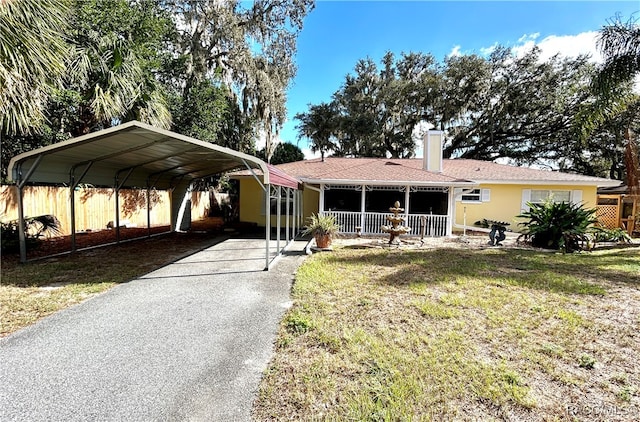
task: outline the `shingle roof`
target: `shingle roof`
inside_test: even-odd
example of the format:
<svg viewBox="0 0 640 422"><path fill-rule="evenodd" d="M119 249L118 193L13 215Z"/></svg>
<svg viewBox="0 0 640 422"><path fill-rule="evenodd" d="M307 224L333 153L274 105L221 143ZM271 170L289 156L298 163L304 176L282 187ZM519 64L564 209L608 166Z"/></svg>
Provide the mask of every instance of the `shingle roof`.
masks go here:
<svg viewBox="0 0 640 422"><path fill-rule="evenodd" d="M351 158L328 157L323 161L319 159L307 160L283 164L276 166L287 173L304 181L332 181L336 183L357 181L378 182L406 182L422 184L480 182L499 182L507 183L528 182L582 184L590 184L600 186L612 186L620 183L616 181L607 179L574 174L505 165L484 161L464 159L443 159L443 173L430 172L423 169L422 159Z"/></svg>
<svg viewBox="0 0 640 422"><path fill-rule="evenodd" d="M452 159L448 160L443 160L444 172L454 177L462 177L477 181L520 182L533 182L542 181L547 182L592 183L598 185L619 185L619 181L570 173L514 166L485 161L465 159Z"/></svg>
<svg viewBox="0 0 640 422"><path fill-rule="evenodd" d="M430 172L422 170L422 160L400 159L365 158L341 158L329 157L324 160L318 159L307 160L277 165L285 172L303 180L317 180L341 182L363 181L372 182L398 182L431 184L440 183L467 183L471 182L462 177L456 177L443 173Z"/></svg>

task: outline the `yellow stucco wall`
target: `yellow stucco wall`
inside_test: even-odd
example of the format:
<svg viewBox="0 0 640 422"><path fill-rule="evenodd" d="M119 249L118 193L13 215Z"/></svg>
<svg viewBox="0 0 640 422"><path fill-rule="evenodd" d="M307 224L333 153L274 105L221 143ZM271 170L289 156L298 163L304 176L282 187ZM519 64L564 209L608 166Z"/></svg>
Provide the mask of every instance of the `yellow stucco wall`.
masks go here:
<svg viewBox="0 0 640 422"><path fill-rule="evenodd" d="M265 218L263 212L264 202L263 190L255 179L243 178L239 180L240 182L240 188L239 203L240 211L239 216L241 222L246 222L255 223L259 226L264 227L265 223ZM303 214L304 220L313 213L318 213L319 192L306 188L303 192ZM286 217L282 215L281 220L282 227L286 224ZM271 222L273 227L276 223L276 217L272 215Z"/></svg>
<svg viewBox="0 0 640 422"><path fill-rule="evenodd" d="M261 214L263 195L263 190L255 179L240 179L239 196L239 217L241 222L249 222L256 223L259 225L264 226L264 218Z"/></svg>
<svg viewBox="0 0 640 422"><path fill-rule="evenodd" d="M509 185L487 184L479 186L482 189L490 189L490 201L481 203L468 203L457 200L455 203L455 223L462 225L464 218L464 213L466 208L466 222L467 226L472 226L477 221L484 219L504 221L511 223L510 229L514 231L519 231L518 223L524 221L515 217L521 213L522 194L524 189L539 190L567 190L571 191L578 190L582 190L582 201L588 209L596 206L597 202L597 189L595 186L529 185Z"/></svg>
<svg viewBox="0 0 640 422"><path fill-rule="evenodd" d="M519 231L518 223L523 221L515 218L521 213L522 194L524 189L541 190L567 190L571 191L582 190L582 202L589 208L595 207L597 202L596 186L542 185L531 185L519 184L515 185L485 184L479 188L490 190L490 201L481 203L469 203L455 200L455 223L462 225L464 220L464 213L466 208L466 226L472 226L475 222L484 218L496 220L511 222L510 230ZM253 178L241 178L240 183L240 221L255 223L259 226L264 227L263 202L263 190ZM310 214L318 212L319 192L307 188L303 190L303 226ZM276 223L276 217L272 217L271 222L273 227ZM285 225L285 216L281 220L281 225Z"/></svg>
<svg viewBox="0 0 640 422"><path fill-rule="evenodd" d="M303 190L303 213L305 224L307 219L311 214L318 213L319 209L319 199L320 193L308 188Z"/></svg>

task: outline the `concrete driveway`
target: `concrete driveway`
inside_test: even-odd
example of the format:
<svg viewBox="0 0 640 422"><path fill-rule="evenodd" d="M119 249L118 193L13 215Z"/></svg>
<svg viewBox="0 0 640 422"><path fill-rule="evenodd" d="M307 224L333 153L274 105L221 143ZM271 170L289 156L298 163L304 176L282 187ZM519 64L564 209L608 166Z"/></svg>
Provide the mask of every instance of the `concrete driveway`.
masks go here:
<svg viewBox="0 0 640 422"><path fill-rule="evenodd" d="M262 373L271 357L278 323L289 304L289 294L294 272L303 259L304 242L296 242L288 254L282 257L269 272L262 271L264 264L264 240L229 239L131 282L120 285L101 295L44 319L38 323L0 340L0 421L241 421L250 419L252 405Z"/></svg>

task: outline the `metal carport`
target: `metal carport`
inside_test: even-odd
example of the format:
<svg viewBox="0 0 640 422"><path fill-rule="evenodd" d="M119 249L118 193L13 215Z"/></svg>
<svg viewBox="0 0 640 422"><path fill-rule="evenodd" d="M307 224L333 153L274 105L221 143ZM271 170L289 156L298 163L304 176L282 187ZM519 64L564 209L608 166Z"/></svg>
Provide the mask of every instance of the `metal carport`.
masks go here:
<svg viewBox="0 0 640 422"><path fill-rule="evenodd" d="M295 233L296 224L299 220L299 204L298 181L255 157L230 149L158 128L136 121L127 123L24 153L11 159L8 169L9 177L16 185L18 192L20 251L21 262L26 262L26 250L23 193L24 185L41 183L68 185L70 195L72 250L75 250L75 188L81 183L99 186L114 186L116 193L116 229L119 230L119 217L118 190L125 188L168 189L171 193L171 230L179 230L183 225L184 211L192 183L196 180L236 169L243 168L249 169L265 191L266 222L265 229L265 270L271 263L269 248L271 227L270 200L274 195L280 205L283 189L288 197L293 190L293 221L291 227ZM280 206L278 206L276 257L280 252ZM287 242L289 239L289 213L287 213ZM260 170L262 180L255 174L254 169Z"/></svg>

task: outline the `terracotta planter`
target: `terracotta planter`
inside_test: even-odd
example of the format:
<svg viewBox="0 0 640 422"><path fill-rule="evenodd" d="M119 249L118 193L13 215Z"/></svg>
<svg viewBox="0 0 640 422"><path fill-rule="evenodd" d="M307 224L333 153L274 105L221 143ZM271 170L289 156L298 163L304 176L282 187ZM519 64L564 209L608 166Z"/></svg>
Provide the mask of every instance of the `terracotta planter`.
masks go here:
<svg viewBox="0 0 640 422"><path fill-rule="evenodd" d="M325 249L330 247L332 242L332 236L328 234L322 235L317 233L314 237L316 242L317 247L321 249Z"/></svg>

